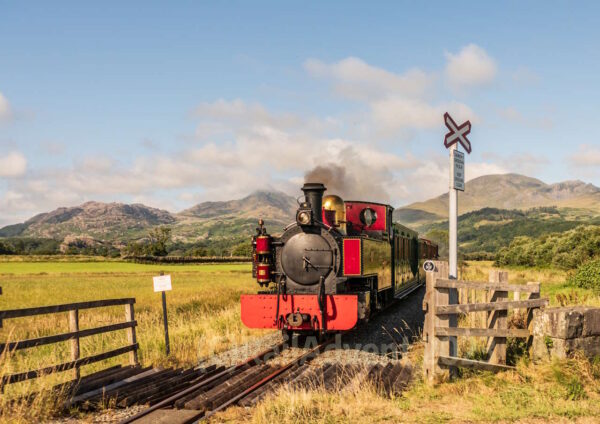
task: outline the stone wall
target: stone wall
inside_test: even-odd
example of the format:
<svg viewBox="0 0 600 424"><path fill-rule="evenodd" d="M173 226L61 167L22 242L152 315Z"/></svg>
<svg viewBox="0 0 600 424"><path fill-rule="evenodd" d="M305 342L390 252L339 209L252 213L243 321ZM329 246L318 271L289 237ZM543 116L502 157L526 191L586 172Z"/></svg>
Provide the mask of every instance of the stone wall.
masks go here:
<svg viewBox="0 0 600 424"><path fill-rule="evenodd" d="M582 307L561 307L535 311L533 322L533 339L532 354L534 361L553 357L565 358L571 356L576 351L581 351L588 357L600 356L600 308Z"/></svg>

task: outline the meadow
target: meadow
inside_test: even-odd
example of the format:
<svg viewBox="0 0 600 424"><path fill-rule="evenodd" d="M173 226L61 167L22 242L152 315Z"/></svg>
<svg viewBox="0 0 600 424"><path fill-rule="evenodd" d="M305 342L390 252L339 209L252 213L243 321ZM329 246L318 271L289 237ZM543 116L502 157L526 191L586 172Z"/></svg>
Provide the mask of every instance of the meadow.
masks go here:
<svg viewBox="0 0 600 424"><path fill-rule="evenodd" d="M139 358L142 365L198 365L203 359L265 333L245 328L240 321L239 294L257 291L257 286L251 278L251 264L150 265L125 262L78 258L73 261L25 261L13 257L0 262L0 285L3 293L0 297L0 309L13 309L101 299L135 297L135 317L138 322L137 338L140 345ZM34 369L70 361L70 353L68 341L4 354L0 359L0 371L2 375ZM4 320L0 333L0 341L12 341L68 332L68 313L59 313L35 317ZM125 321L124 306L80 310L80 329L91 328ZM81 357L127 345L126 331L116 332L81 338ZM161 271L171 275L173 288L167 295L171 356L165 356L161 295L153 291L152 277ZM4 398L44 388L73 377L72 371L8 386ZM127 354L81 368L84 375L118 363L126 364Z"/></svg>
<svg viewBox="0 0 600 424"><path fill-rule="evenodd" d="M249 264L151 265L81 257L58 261L47 258L8 257L0 261L0 284L4 293L0 296L0 309L11 309L99 299L136 297L135 311L138 324L139 359L143 365L196 365L204 358L267 333L246 329L241 323L239 313L239 294L257 291ZM236 409L215 417L217 421L250 420L256 422L282 421L337 422L356 421L370 417L375 421L421 420L434 422L460 420L488 420L549 417L575 418L600 414L600 365L581 359L534 365L522 360L518 371L494 377L490 374L467 373L460 380L429 389L419 378L400 399L379 396L373 388L365 387L333 394L315 390L303 393L284 393L280 397L267 399L252 411ZM548 296L552 305L585 303L600 306L600 295L591 291L567 286L567 271L552 269L509 268L509 276L511 283L542 282L542 296ZM0 403L0 421L30 420L32 416L41 419L52 412L52 406L42 398L32 406L8 403L11 397L50 386L71 377L71 371L7 387ZM2 355L0 359L0 371L2 375L69 361L70 350L66 342ZM2 341L40 337L69 331L67 313L37 317L5 320L0 335ZM161 271L172 276L173 290L167 293L171 355L165 357L161 297L152 291L152 277ZM127 344L125 332L120 331L81 339L81 356L87 356ZM120 306L80 311L80 329L124 321L124 308ZM467 262L461 269L462 277L471 280L486 280L493 262ZM128 361L126 355L82 368L83 375L111 365ZM422 347L417 343L409 356L418 372L422 356ZM446 409L447 404L459 404L460 408ZM490 415L487 405L494 405L495 412Z"/></svg>
<svg viewBox="0 0 600 424"><path fill-rule="evenodd" d="M413 366L416 374L410 387L399 397L389 397L379 394L374 386L352 385L332 393L317 387L310 390L293 391L281 390L277 395L265 399L252 409L233 408L217 416L214 422L249 422L257 424L310 422L315 423L345 423L350 422L391 423L461 423L465 422L586 423L598 422L600 415L600 357L590 360L580 355L570 359L533 363L525 356L516 361L517 370L495 374L487 372L463 371L458 379L431 387L422 380L421 370L423 355L423 344L417 343L411 347L407 359ZM522 267L508 267L510 283L541 282L541 296L549 298L551 306L580 305L600 306L600 293L570 286L565 282L569 272L550 268L537 269ZM487 280L493 261L472 261L464 264L459 271L459 277L468 280ZM479 347L463 343L459 338L459 354L465 355Z"/></svg>

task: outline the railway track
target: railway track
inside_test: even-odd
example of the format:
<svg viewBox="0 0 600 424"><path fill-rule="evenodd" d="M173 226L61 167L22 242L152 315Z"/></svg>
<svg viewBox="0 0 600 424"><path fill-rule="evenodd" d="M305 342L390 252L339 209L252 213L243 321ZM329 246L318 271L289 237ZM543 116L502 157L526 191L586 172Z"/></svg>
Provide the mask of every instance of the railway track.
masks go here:
<svg viewBox="0 0 600 424"><path fill-rule="evenodd" d="M204 378L192 385L153 405L149 408L121 422L121 424L134 423L155 423L159 422L180 423L190 423L203 420L222 410L252 395L252 399L257 399L303 367L321 352L332 340L327 340L286 362L276 365L269 363L272 359L279 356L290 347L284 342L269 349L239 364L220 371L214 370Z"/></svg>
<svg viewBox="0 0 600 424"><path fill-rule="evenodd" d="M351 354L344 353L340 356L327 354L314 361L324 350L330 350L333 339L318 344L312 339L303 340L295 339L299 343L285 342L275 344L261 353L229 367L213 365L205 368L173 369L130 367L116 367L85 377L75 384L71 382L57 387L56 392L67 393L70 400L65 403L65 410L75 407L83 411L93 412L107 408L126 408L137 405L149 405L146 409L126 419L121 423L189 423L204 420L232 405L251 407L268 395L283 387L287 390L308 389L321 386L327 390L340 390L353 381L352 387L361 386L366 379L385 394L400 394L412 376L412 369L398 361L380 362L358 359ZM362 334L347 333L347 336L358 338L361 343L381 343L375 334L381 323L374 321L369 328L364 327ZM360 348L351 341L343 348L358 352ZM405 308L408 315L412 315L413 311Z"/></svg>
<svg viewBox="0 0 600 424"><path fill-rule="evenodd" d="M204 420L232 405L251 407L268 395L282 388L286 390L310 389L316 387L328 390L343 390L347 385L352 388L361 387L366 380L386 394L400 394L412 376L412 369L396 360L372 360L365 351L364 357L354 354L362 351L361 346L373 345L382 346L392 335L382 336L381 328L385 325L402 328L402 324L409 326L405 320L416 314L412 304L420 311L420 303L414 300L393 314L394 320L390 323L388 310L357 332L349 332L332 346L332 339L319 344L313 339L288 341L275 344L265 351L232 366L211 365L204 368L174 369L131 367L115 367L87 376L76 382L69 382L55 388L61 398L66 393L69 400L64 405L65 412L72 408L77 408L82 411L93 412L105 409L118 409L145 405L149 406L137 414L126 419L121 423L189 423ZM331 347L342 348L340 355L332 352L320 355L325 350L329 351ZM409 325L418 328L417 319Z"/></svg>
<svg viewBox="0 0 600 424"><path fill-rule="evenodd" d="M333 343L333 338L318 344L309 342L299 349L287 342L280 343L231 367L217 367L181 369L167 369L132 367L116 367L83 378L75 385L66 384L55 389L71 391L70 399L65 405L66 409L77 407L81 410L92 411L104 408L124 408L136 405L150 405L146 409L124 420L120 424L169 423L181 424L202 421L233 405L251 407L269 394L283 387L293 390L320 387L330 390L342 388L356 378L372 381L384 393L400 393L410 379L412 372L410 367L397 364L363 366L342 364L337 361L313 361Z"/></svg>

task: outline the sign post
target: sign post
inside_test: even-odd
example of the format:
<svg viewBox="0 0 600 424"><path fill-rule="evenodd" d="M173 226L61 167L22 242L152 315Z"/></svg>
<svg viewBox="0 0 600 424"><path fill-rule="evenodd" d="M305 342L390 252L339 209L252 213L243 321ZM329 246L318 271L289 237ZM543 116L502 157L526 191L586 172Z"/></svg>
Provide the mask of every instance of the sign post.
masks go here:
<svg viewBox="0 0 600 424"><path fill-rule="evenodd" d="M163 317L164 323L165 343L167 357L170 353L170 348L168 328L167 310L166 299L166 291L172 289L171 280L170 275L164 275L164 272L160 271L160 276L153 277L154 289L155 293L156 292L160 291L162 295L162 299Z"/></svg>
<svg viewBox="0 0 600 424"><path fill-rule="evenodd" d="M448 113L444 113L444 118L445 124L449 131L445 137L444 143L445 147L450 149L450 173L449 196L449 279L457 279L458 272L457 265L457 230L458 208L458 191L464 191L465 187L464 175L465 167L465 155L457 149L459 142L470 155L471 149L471 144L467 137L471 129L471 122L467 121L459 126L456 123Z"/></svg>

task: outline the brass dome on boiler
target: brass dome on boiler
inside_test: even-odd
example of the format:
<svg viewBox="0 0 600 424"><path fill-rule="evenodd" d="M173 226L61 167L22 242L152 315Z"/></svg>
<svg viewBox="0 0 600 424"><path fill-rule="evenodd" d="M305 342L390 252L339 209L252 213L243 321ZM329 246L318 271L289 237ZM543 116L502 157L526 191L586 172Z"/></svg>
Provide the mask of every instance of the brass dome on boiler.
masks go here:
<svg viewBox="0 0 600 424"><path fill-rule="evenodd" d="M334 195L328 195L323 198L323 208L326 210L330 210L335 211L335 222L341 232L346 233L346 221L345 206L344 202L340 196Z"/></svg>

